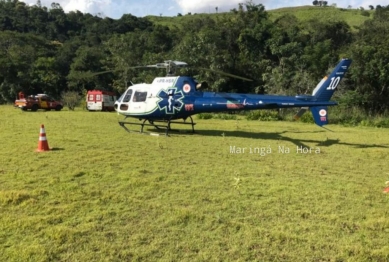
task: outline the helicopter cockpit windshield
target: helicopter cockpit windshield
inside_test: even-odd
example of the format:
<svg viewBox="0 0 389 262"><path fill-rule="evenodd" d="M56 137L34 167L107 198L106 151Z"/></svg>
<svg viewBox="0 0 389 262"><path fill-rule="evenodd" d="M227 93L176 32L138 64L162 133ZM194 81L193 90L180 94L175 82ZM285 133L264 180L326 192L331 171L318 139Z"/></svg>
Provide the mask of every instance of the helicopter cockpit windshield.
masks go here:
<svg viewBox="0 0 389 262"><path fill-rule="evenodd" d="M123 94L115 103L115 110L121 109L119 110L125 111L129 109L129 103L131 100L132 95L133 93L133 89L131 88L124 93ZM120 106L118 109L118 105L120 105Z"/></svg>
<svg viewBox="0 0 389 262"><path fill-rule="evenodd" d="M133 91L131 87L125 94L122 101L120 102L127 103L131 100L131 99Z"/></svg>

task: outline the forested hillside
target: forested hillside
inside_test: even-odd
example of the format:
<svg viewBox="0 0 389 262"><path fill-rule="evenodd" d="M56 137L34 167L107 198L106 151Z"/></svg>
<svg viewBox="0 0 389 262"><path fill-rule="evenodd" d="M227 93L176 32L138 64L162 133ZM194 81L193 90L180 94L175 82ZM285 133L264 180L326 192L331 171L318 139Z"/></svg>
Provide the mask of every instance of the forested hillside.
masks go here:
<svg viewBox="0 0 389 262"><path fill-rule="evenodd" d="M59 4L53 3L50 9L39 5L29 6L16 0L0 0L0 67L0 103L13 101L19 90L29 94L45 92L58 98L62 92L71 90L82 92L91 88L112 89L121 92L132 82L150 82L156 74L163 75L163 71L141 71L130 66L156 63L171 59L184 61L194 66L211 68L251 78L254 82L246 82L200 71L182 72L194 74L200 80L206 80L212 90L242 92L287 94L310 93L321 78L343 57L353 58L353 63L349 73L336 94L338 100L346 107L356 107L368 113L374 114L387 112L389 104L389 7L378 6L370 13L370 17L358 26L352 26L340 16L324 21L320 19L302 19L294 15L293 11L270 17L264 6L248 3L240 5L229 13L201 15L191 15L191 19L183 19L179 16L171 19L177 19L177 23L164 26L147 18L138 18L128 14L117 20L75 12L65 13ZM104 70L115 70L109 74L93 74Z"/></svg>

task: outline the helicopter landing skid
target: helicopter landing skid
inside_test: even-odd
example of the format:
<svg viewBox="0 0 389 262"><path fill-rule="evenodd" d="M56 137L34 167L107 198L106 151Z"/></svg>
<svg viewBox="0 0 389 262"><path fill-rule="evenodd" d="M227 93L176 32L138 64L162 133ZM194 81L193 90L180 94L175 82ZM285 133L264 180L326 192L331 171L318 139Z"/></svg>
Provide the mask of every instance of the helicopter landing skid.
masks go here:
<svg viewBox="0 0 389 262"><path fill-rule="evenodd" d="M190 122L182 121L162 120L149 120L145 119L141 122L143 123L135 122L123 121L119 121L119 125L123 127L126 131L130 133L133 132L137 132L147 134L152 134L154 135L156 133L144 132L144 127L146 126L150 126L154 127L158 130L164 130L166 136L169 136L169 132L173 131L174 132L180 132L180 130L171 129L171 124L178 124L191 125L192 129L192 133L194 133L194 125L196 125L197 124L193 122L193 120L191 116L189 116ZM141 127L140 131L132 131L124 125L137 125L141 126ZM147 120L150 123L146 123Z"/></svg>

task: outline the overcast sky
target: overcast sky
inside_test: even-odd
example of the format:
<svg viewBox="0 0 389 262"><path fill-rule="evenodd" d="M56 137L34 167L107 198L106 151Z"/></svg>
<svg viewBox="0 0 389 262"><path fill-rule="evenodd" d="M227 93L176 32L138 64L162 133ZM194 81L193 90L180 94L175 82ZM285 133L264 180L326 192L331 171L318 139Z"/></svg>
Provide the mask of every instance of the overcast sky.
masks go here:
<svg viewBox="0 0 389 262"><path fill-rule="evenodd" d="M210 13L215 12L215 7L218 7L218 12L226 12L233 8L237 8L239 3L246 2L243 0L56 0L41 0L41 4L50 8L52 2L59 3L66 12L77 10L95 15L100 14L116 19L120 18L123 14L128 13L140 17L151 15L175 16L179 13L183 14L192 13ZM263 1L254 0L253 2L257 4L262 3L266 10L274 9L284 7L308 5L312 5L313 0L262 0ZM338 7L342 7L346 8L350 5L354 8L364 7L366 10L369 5L388 5L387 0L342 0L334 1L328 0L328 4L336 3ZM36 4L37 0L21 0L31 5Z"/></svg>

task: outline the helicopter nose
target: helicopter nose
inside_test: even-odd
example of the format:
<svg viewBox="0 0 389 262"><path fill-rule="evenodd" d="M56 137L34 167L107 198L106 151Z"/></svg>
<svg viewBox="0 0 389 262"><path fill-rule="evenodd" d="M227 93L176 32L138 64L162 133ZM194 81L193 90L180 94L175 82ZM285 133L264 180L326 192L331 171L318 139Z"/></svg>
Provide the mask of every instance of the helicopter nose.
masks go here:
<svg viewBox="0 0 389 262"><path fill-rule="evenodd" d="M116 101L114 105L114 108L116 112L121 113L128 111L129 107L128 103L124 103L122 102Z"/></svg>

